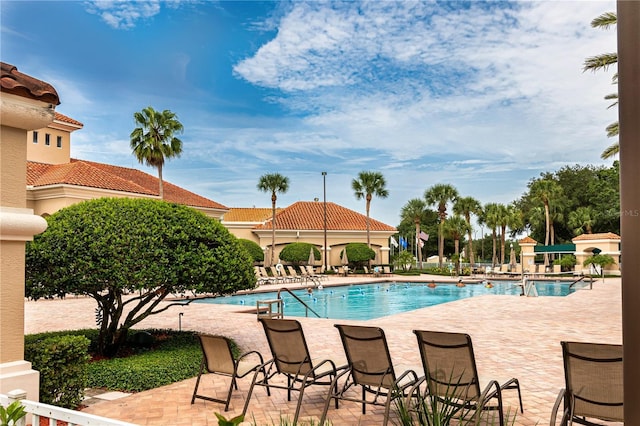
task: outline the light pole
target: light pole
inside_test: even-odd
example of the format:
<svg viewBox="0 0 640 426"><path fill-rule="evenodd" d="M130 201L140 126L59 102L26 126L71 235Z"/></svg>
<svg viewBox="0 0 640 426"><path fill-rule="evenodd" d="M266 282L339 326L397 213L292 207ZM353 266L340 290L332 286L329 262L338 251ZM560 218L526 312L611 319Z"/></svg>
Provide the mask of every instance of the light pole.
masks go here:
<svg viewBox="0 0 640 426"><path fill-rule="evenodd" d="M323 197L324 219L324 268L326 272L328 269L327 257L328 253L327 240L327 215L326 192L326 178L327 172L323 170L322 174L323 178Z"/></svg>

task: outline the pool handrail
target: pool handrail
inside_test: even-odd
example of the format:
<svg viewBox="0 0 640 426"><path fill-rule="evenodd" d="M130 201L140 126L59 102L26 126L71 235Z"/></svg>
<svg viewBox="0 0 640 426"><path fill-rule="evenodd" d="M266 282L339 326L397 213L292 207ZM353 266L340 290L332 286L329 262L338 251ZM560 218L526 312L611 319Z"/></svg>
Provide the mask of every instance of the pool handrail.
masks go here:
<svg viewBox="0 0 640 426"><path fill-rule="evenodd" d="M308 311L310 311L319 318L323 318L321 316L310 307L301 299L292 292L287 288L284 287L279 289L277 295L277 299L281 299L281 293L282 291L286 291L288 293L292 296L304 306L305 306L305 317L308 317Z"/></svg>

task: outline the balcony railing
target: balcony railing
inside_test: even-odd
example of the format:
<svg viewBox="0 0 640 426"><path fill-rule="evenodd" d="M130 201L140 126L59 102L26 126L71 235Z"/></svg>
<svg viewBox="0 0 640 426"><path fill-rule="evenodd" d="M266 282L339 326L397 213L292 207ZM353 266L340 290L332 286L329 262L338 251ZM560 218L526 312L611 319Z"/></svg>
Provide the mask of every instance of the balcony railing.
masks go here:
<svg viewBox="0 0 640 426"><path fill-rule="evenodd" d="M51 426L57 425L57 421L65 422L69 426L134 426L134 424L106 418L94 415L33 401L24 399L26 396L26 392L20 390L10 391L8 395L0 394L0 405L6 407L16 400L20 401L25 410L31 417L29 424L36 425L40 425L41 418L49 418L48 424ZM27 418L23 418L16 426L22 426L26 425Z"/></svg>

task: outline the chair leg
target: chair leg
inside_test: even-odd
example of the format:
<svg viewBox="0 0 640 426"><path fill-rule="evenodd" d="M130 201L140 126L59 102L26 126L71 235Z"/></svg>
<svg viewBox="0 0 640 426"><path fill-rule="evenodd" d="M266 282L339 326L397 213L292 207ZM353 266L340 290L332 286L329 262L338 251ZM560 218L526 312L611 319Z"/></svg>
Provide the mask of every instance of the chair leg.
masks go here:
<svg viewBox="0 0 640 426"><path fill-rule="evenodd" d="M324 426L331 401L332 397L335 399L336 409L338 406L338 376L336 375L332 380L332 382L329 388L328 394L326 399L324 408L319 422L319 426Z"/></svg>
<svg viewBox="0 0 640 426"><path fill-rule="evenodd" d="M196 382L194 390L191 401L191 404L194 404L195 399L197 394L197 392L201 378L204 368L204 359L201 363L200 369Z"/></svg>
<svg viewBox="0 0 640 426"><path fill-rule="evenodd" d="M245 416L249 406L250 400L257 378L259 371L258 369L254 374L251 385L248 391L242 413L242 416ZM265 379L266 381L266 376Z"/></svg>
<svg viewBox="0 0 640 426"><path fill-rule="evenodd" d="M366 401L365 403L366 397L366 391L364 386L362 386L362 414L366 414Z"/></svg>
<svg viewBox="0 0 640 426"><path fill-rule="evenodd" d="M231 383L229 388L226 400L225 407L225 412L228 411L228 406L229 408L230 401L234 387L235 386L237 390L237 385L235 379L235 377L232 377Z"/></svg>

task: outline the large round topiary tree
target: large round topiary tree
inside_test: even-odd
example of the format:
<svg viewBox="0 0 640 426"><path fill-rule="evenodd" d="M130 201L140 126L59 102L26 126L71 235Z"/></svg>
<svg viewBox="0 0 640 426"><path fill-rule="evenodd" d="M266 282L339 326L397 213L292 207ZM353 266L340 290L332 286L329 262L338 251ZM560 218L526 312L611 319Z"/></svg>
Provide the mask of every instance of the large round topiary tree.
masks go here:
<svg viewBox="0 0 640 426"><path fill-rule="evenodd" d="M97 300L96 317L100 330L99 351L106 356L114 355L125 340L129 329L150 315L161 312L178 303L161 303L169 294L186 292L226 294L255 287L256 281L251 259L235 237L220 223L189 207L153 200L120 198L116 199L103 198L74 205L61 210L47 218L49 228L26 246L26 295L33 299L63 296L67 294L86 295Z"/></svg>
<svg viewBox="0 0 640 426"><path fill-rule="evenodd" d="M260 262L264 261L264 253L262 249L258 244L253 241L246 239L239 239L240 244L245 248L255 263L256 262Z"/></svg>
<svg viewBox="0 0 640 426"><path fill-rule="evenodd" d="M367 264L371 260L375 259L376 254L374 250L370 248L367 244L363 243L353 242L355 243L348 243L345 247L346 252L349 263L361 267ZM340 256L342 259L342 251Z"/></svg>
<svg viewBox="0 0 640 426"><path fill-rule="evenodd" d="M314 257L317 261L321 259L321 254L319 249L315 246L313 244L301 242L287 244L279 254L279 259L298 265L308 261L312 248L314 252Z"/></svg>

